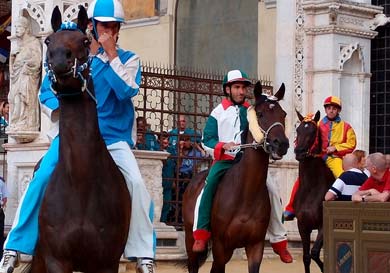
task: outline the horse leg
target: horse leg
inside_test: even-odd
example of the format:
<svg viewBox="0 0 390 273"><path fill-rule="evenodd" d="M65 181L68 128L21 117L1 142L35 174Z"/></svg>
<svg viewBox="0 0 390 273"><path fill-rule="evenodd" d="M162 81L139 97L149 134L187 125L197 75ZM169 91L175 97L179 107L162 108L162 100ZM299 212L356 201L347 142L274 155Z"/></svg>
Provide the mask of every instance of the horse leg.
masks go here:
<svg viewBox="0 0 390 273"><path fill-rule="evenodd" d="M248 261L248 272L251 273L258 273L259 271L261 262L263 257L264 245L264 241L260 241L259 243L249 246L245 247L245 249Z"/></svg>
<svg viewBox="0 0 390 273"><path fill-rule="evenodd" d="M45 263L41 255L38 254L38 251L37 253L33 258L31 266L31 270L30 273L39 273L46 272L46 268Z"/></svg>
<svg viewBox="0 0 390 273"><path fill-rule="evenodd" d="M322 273L323 271L323 263L320 258L320 255L321 249L323 245L323 230L322 228L318 230L318 234L313 246L311 250L311 258L317 263Z"/></svg>
<svg viewBox="0 0 390 273"><path fill-rule="evenodd" d="M302 241L303 253L303 261L305 269L305 273L310 273L310 265L311 261L310 250L310 239L311 229L310 231L302 226L303 225L298 222L298 227L300 235Z"/></svg>
<svg viewBox="0 0 390 273"><path fill-rule="evenodd" d="M199 269L203 264L207 258L208 251L207 249L202 253L196 253L192 251L192 247L194 243L194 239L192 233L192 229L188 227L188 229L186 226L185 231L185 243L187 255L187 268L189 273L198 273Z"/></svg>
<svg viewBox="0 0 390 273"><path fill-rule="evenodd" d="M119 271L119 264L115 264L110 267L104 268L96 268L92 269L92 268L89 270L84 272L87 273L118 273Z"/></svg>
<svg viewBox="0 0 390 273"><path fill-rule="evenodd" d="M212 267L210 271L210 273L225 273L225 268L226 264L231 258L233 254L233 249L225 249L222 241L213 241L212 247L213 257L214 261L213 259Z"/></svg>

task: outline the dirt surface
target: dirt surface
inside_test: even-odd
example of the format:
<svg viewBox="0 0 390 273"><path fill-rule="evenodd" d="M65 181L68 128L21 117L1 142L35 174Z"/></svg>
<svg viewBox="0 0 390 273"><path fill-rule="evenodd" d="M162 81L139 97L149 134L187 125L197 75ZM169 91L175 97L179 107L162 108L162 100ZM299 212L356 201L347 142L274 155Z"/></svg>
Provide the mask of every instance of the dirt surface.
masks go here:
<svg viewBox="0 0 390 273"><path fill-rule="evenodd" d="M260 273L272 272L273 273L300 273L304 272L304 268L301 256L294 256L295 261L294 259L293 263L287 264L282 263L278 258L264 258L260 268ZM156 273L165 273L188 272L183 268L179 267L173 263L169 262L163 262L159 261L161 262L157 262ZM233 260L228 263L226 269L226 273L243 273L248 272L247 265L247 261L243 260ZM206 264L199 269L199 273L206 273L210 272L211 262L206 262ZM312 261L311 266L311 273L320 273L320 271L316 264L315 265ZM130 273L136 272L130 269L126 273Z"/></svg>

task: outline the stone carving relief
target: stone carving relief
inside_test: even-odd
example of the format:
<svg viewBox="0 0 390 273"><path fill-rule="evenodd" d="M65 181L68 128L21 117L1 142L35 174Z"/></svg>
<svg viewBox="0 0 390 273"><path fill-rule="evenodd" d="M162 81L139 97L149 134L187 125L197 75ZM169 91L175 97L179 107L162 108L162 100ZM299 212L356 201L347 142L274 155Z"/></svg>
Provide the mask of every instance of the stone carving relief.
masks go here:
<svg viewBox="0 0 390 273"><path fill-rule="evenodd" d="M302 110L302 95L304 91L303 88L304 84L303 79L304 71L303 67L304 61L304 38L305 34L304 29L304 24L305 22L303 8L302 4L302 0L296 0L296 7L297 15L296 13L295 32L295 49L294 72L294 96L295 94L294 105L295 109L301 112ZM299 124L297 119L295 127Z"/></svg>
<svg viewBox="0 0 390 273"><path fill-rule="evenodd" d="M374 18L365 22L365 25L371 30L375 30L377 27L386 25L386 24L390 22L390 17L386 17L386 15L382 13L378 13L380 14L376 14Z"/></svg>
<svg viewBox="0 0 390 273"><path fill-rule="evenodd" d="M16 132L37 132L39 129L39 115L38 98L37 96L40 84L42 56L42 47L40 41L31 34L30 26L31 24L26 17L20 17L15 25L16 33L15 31L17 46L12 48L10 58L10 77L11 83L8 97L10 104L10 125L8 130L11 135Z"/></svg>
<svg viewBox="0 0 390 273"><path fill-rule="evenodd" d="M342 70L343 70L344 66L345 63L352 57L353 53L357 50L359 54L359 58L361 62L361 66L360 71L363 72L364 72L364 55L360 46L359 43L355 43L353 44L347 45L343 47L342 48L340 52L339 59L339 69Z"/></svg>
<svg viewBox="0 0 390 273"><path fill-rule="evenodd" d="M337 23L338 12L340 7L340 5L334 4L333 4L329 6L329 24L332 25L336 25Z"/></svg>

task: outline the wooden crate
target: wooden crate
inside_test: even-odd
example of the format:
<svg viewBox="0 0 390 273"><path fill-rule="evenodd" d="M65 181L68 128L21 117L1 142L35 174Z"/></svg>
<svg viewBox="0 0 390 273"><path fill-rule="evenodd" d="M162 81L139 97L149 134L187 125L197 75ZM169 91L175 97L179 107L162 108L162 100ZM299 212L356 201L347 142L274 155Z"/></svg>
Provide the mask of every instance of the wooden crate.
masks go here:
<svg viewBox="0 0 390 273"><path fill-rule="evenodd" d="M324 247L325 273L381 273L390 272L390 203L361 203L334 201L332 202L324 202Z"/></svg>

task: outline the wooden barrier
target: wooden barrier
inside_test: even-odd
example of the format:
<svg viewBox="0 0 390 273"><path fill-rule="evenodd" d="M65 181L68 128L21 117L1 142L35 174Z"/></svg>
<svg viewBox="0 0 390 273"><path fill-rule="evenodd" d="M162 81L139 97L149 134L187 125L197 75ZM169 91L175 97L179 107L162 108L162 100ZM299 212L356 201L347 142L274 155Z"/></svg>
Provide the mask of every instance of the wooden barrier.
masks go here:
<svg viewBox="0 0 390 273"><path fill-rule="evenodd" d="M369 203L365 202L361 203L335 201L331 202L324 202L324 247L325 273L379 273L390 272L390 203Z"/></svg>

